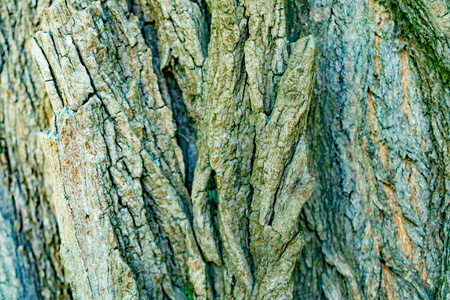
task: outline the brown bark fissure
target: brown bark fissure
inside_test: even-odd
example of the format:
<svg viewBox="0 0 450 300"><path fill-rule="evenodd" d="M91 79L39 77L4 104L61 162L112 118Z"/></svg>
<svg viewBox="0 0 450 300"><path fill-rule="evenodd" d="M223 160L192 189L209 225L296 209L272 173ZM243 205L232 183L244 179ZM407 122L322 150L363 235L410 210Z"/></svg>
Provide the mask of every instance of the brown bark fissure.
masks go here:
<svg viewBox="0 0 450 300"><path fill-rule="evenodd" d="M433 222L434 230L439 232L443 245L439 268L440 273L438 285L434 284L432 290L437 299L448 299L450 292L449 230L448 226L450 218L448 213L449 195L449 187L448 132L448 120L450 88L448 73L450 65L449 57L450 45L448 39L450 27L449 3L445 1L426 2L422 1L387 1L392 11L396 15L396 19L403 19L406 25L406 32L410 33L412 37L410 43L415 46L411 52L420 78L419 84L430 113L432 137L432 141L436 148L437 156L435 164L439 171L436 177L435 188L432 196L433 200L432 207L439 211L436 217L439 223Z"/></svg>

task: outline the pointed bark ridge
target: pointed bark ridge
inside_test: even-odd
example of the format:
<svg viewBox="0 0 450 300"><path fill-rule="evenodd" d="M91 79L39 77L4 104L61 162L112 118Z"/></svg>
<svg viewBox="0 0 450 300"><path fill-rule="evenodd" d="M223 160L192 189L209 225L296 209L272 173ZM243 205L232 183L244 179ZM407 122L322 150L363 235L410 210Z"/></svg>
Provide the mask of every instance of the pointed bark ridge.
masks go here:
<svg viewBox="0 0 450 300"><path fill-rule="evenodd" d="M240 299L272 297L292 297L290 287L292 270L301 247L301 238L296 235L298 215L312 188L312 183L306 171L306 148L303 140L299 138L305 127L317 65L315 42L311 37L303 39L292 47L292 54L288 64L288 58L283 1L253 1L243 4L224 1L210 4L212 17L211 36L205 68L205 78L203 100L203 132L199 132L199 161L195 172L192 196L194 217L194 226L200 246L206 259L214 265L215 292L233 299ZM272 215L275 210L276 228L286 225L292 226L287 233L281 231L276 239ZM287 277L279 278L280 282L273 281L274 273L284 269ZM211 194L207 183L212 179L215 184L215 192ZM295 195L294 190L301 190L297 185L301 181L305 189ZM286 208L296 208L287 213ZM263 162L270 155L271 160ZM289 249L280 257L284 249ZM262 270L270 268L265 274ZM264 209L264 216L259 211ZM272 253L267 253L272 246Z"/></svg>
<svg viewBox="0 0 450 300"><path fill-rule="evenodd" d="M291 299L293 284L291 280L292 272L303 245L303 240L298 229L298 223L300 212L304 204L310 197L314 187L314 179L308 174L307 165L307 145L304 137L307 119L311 98L311 91L314 85L317 65L316 54L316 46L312 37L298 41L294 47L286 71L281 79L280 87L270 119L264 127L256 144L257 148L252 177L254 192L252 203L252 212L250 220L251 248L254 257L257 287L254 299Z"/></svg>
<svg viewBox="0 0 450 300"><path fill-rule="evenodd" d="M196 128L199 154L192 190L192 225L190 218L190 198L184 185L183 157L175 138L175 128L170 104L163 101L154 70L151 52L144 43L136 17L124 13L125 2L107 1L90 3L57 1L45 12L46 23L32 42L31 51L45 83L54 111L52 130L42 134L42 143L55 179L56 193L55 205L62 239L62 256L77 298L163 298L182 299L191 295L198 299L212 299L214 293L229 299L292 299L292 272L304 243L297 225L301 209L313 190L314 182L307 169L307 149L304 135L317 66L315 38L306 37L293 44L289 55L283 1L211 1L207 3L211 14L210 42L206 48L207 25L196 3L184 0L154 1L148 4L157 22L161 67L171 69L182 92L187 111Z"/></svg>

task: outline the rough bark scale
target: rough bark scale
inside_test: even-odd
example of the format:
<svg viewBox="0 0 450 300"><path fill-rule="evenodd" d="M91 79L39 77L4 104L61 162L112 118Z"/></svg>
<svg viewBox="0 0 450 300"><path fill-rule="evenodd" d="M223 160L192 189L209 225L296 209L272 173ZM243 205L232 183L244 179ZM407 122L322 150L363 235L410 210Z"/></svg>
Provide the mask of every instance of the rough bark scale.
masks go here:
<svg viewBox="0 0 450 300"><path fill-rule="evenodd" d="M53 191L49 183L50 174L44 166L44 155L39 142L39 132L48 128L51 115L51 105L45 92L45 88L33 63L27 44L41 21L39 11L48 6L48 1L0 1L0 8L0 162L0 299L35 299L42 298L51 299L68 298L70 293L58 252L59 250L60 238L50 199Z"/></svg>
<svg viewBox="0 0 450 300"><path fill-rule="evenodd" d="M253 116L249 94L245 92L244 48L247 26L243 6L238 6L230 15L223 3L212 9L211 41L204 71L200 34L191 36L187 33L205 32L204 23L191 21L195 26L184 35L193 39L193 43L170 37L169 33L184 24L169 26L167 42L182 65L175 77L183 92L194 90L183 78L195 79L198 72L205 72L204 94L184 98L190 118L194 120L199 138L199 160L210 172L197 180L194 174L193 223L196 229L197 241L191 224L189 195L184 185L184 169L182 152L176 143L172 112L163 100L153 66L152 54L139 31L137 18L132 15L126 16L120 4L115 1L85 3L54 2L46 12L44 24L31 43L31 50L51 100L54 114L51 131L42 135L44 148L55 179L55 203L62 240L61 253L76 298L161 298L165 295L174 299L182 297L183 289L200 299L211 299L214 293L229 298L292 297L291 274L301 248L301 237L297 234L300 209L309 196L311 182L306 171L306 149L304 140L297 140L305 129L312 88L315 80L316 58L315 43L312 38L304 39L295 47L270 120L264 115ZM213 216L203 214L199 206L211 206L202 195L213 171L217 197L217 224L220 241L216 241L212 230L204 231L198 220ZM266 210L264 218L259 218L254 233L248 234L249 202L256 203L252 211ZM252 201L250 181L253 172L253 188L262 188L269 180L270 188ZM200 10L194 3L174 3L194 11L186 17L198 17ZM174 9L162 1L157 18L165 18L164 9ZM269 241L276 243L272 254L264 253ZM254 280L251 269L251 259L261 263L254 266L258 273ZM252 173L253 146L256 142L256 167ZM238 34L230 40L232 32L220 29L225 24ZM220 243L220 250L207 248L212 243ZM248 244L249 238L254 244L251 257ZM165 67L167 58L161 56L161 66ZM272 161L264 161L268 154L272 155ZM267 201L276 207L269 211ZM275 203L275 194L279 185L278 199ZM158 20L158 26L164 26L164 20ZM206 103L206 108L200 108L200 102ZM210 225L215 220L205 219ZM277 276L281 270L286 276ZM259 286L253 289L253 280ZM208 266L208 259L215 266Z"/></svg>
<svg viewBox="0 0 450 300"><path fill-rule="evenodd" d="M38 32L32 47L32 51L47 87L48 94L53 95L54 123L52 131L43 135L47 157L52 163L59 192L56 201L58 222L62 238L62 256L72 282L75 297L82 299L104 297L109 299L122 298L162 298L165 293L175 299L184 285L189 283L199 298L211 298L211 291L207 281L206 266L198 248L186 209L188 194L183 184L183 157L175 139L175 130L170 109L165 104L159 92L157 79L153 71L152 56L141 35L136 16L126 17L120 4L114 1L91 3L81 10L65 2L56 2L48 9L45 30Z"/></svg>
<svg viewBox="0 0 450 300"><path fill-rule="evenodd" d="M15 0L0 2L1 24L0 179L0 297L6 299L167 299L447 299L450 292L449 201L449 77L449 5L446 1L372 0L220 0L133 0L81 0L33 1Z"/></svg>
<svg viewBox="0 0 450 300"><path fill-rule="evenodd" d="M442 1L427 2L423 1L314 1L295 8L291 15L299 19L292 20L291 39L300 34L316 34L320 51L316 97L312 105L309 126L309 147L312 151L310 169L318 184L312 197L305 207L303 217L306 233L306 245L300 261L296 290L297 297L339 299L447 299L446 276L447 229L442 225L447 223L447 148L446 143L448 114L446 110L449 95L447 73L445 69L448 29L447 4Z"/></svg>

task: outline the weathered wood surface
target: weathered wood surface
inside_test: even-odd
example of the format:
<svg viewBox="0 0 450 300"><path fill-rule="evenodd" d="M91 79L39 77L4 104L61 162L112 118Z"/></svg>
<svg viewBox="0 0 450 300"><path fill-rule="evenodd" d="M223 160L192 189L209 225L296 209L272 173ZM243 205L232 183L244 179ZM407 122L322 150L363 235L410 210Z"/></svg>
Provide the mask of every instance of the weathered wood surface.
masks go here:
<svg viewBox="0 0 450 300"><path fill-rule="evenodd" d="M299 268L296 295L308 298L325 297L329 299L447 299L446 274L447 229L448 175L447 150L449 89L446 69L448 25L448 4L442 1L384 1L313 1L300 6L293 5L291 39L302 34L314 34L317 38L320 51L316 97L313 101L309 121L310 173L316 178L317 186L303 213L303 227L307 230L305 247Z"/></svg>
<svg viewBox="0 0 450 300"><path fill-rule="evenodd" d="M62 299L70 297L69 287L66 282L62 264L59 258L60 238L52 205L50 200L53 192L49 182L51 175L44 165L44 154L39 141L39 133L48 128L52 113L51 105L45 91L45 87L33 62L28 43L41 21L39 12L48 6L50 2L45 1L0 1L0 229L0 299Z"/></svg>
<svg viewBox="0 0 450 300"><path fill-rule="evenodd" d="M450 292L449 201L449 114L450 96L448 76L450 61L448 3L443 0L430 1L386 0L285 0L156 0L108 0L102 1L80 0L33 1L15 0L0 3L1 100L0 105L0 299L262 299L446 299Z"/></svg>

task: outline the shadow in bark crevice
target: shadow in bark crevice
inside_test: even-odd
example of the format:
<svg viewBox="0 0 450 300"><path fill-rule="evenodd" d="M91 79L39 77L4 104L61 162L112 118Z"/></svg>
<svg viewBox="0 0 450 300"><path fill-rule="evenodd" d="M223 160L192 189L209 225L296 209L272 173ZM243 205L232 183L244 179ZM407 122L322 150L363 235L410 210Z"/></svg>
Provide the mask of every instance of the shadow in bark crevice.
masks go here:
<svg viewBox="0 0 450 300"><path fill-rule="evenodd" d="M191 194L195 168L197 161L197 152L196 139L192 122L189 119L182 95L182 92L177 83L173 74L167 70L163 70L163 74L167 85L171 100L171 104L173 112L173 117L177 126L176 135L178 144L182 150L185 167L185 185L188 190L189 194Z"/></svg>

